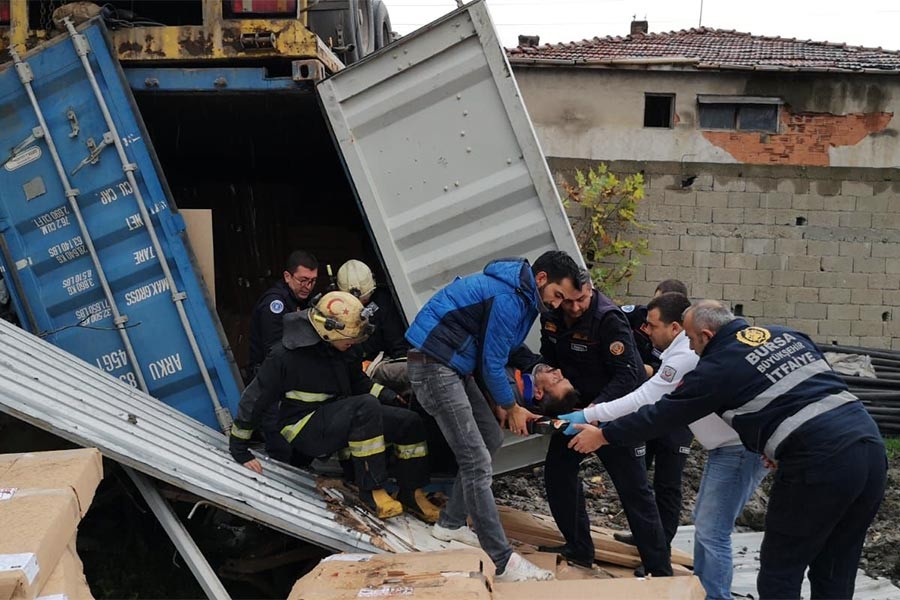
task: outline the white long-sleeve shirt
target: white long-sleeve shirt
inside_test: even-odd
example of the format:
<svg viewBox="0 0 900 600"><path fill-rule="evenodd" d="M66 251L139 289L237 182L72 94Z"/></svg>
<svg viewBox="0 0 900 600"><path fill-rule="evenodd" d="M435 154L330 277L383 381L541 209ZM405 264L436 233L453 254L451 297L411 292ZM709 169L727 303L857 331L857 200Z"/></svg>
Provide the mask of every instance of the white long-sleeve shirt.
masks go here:
<svg viewBox="0 0 900 600"><path fill-rule="evenodd" d="M608 422L637 411L643 406L656 403L666 394L675 390L685 375L696 367L699 358L690 348L690 341L683 330L660 356L662 363L657 372L647 381L634 391L618 399L590 406L584 410L585 419L589 422ZM738 434L716 414L710 414L689 425L692 432L699 442L708 450L741 443Z"/></svg>

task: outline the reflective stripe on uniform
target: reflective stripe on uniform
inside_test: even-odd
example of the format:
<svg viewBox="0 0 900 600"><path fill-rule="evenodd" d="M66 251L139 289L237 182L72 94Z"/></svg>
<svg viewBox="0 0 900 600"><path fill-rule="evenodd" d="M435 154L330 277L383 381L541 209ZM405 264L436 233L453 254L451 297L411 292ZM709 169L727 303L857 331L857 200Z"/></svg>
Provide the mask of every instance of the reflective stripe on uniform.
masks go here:
<svg viewBox="0 0 900 600"><path fill-rule="evenodd" d="M774 459L778 447L788 436L805 423L822 414L849 402L857 401L857 397L846 391L827 396L802 408L798 412L781 422L769 438L765 446L764 455L770 459Z"/></svg>
<svg viewBox="0 0 900 600"><path fill-rule="evenodd" d="M395 444L395 454L399 460L404 460L426 457L428 455L427 442L420 442L420 443L405 445Z"/></svg>
<svg viewBox="0 0 900 600"><path fill-rule="evenodd" d="M735 409L723 412L722 417L730 426L734 417L757 412L765 408L776 398L788 392L801 383L816 375L830 370L828 363L822 358L793 371L762 392L750 401Z"/></svg>
<svg viewBox="0 0 900 600"><path fill-rule="evenodd" d="M371 395L378 398L385 387L381 384L377 383L373 383L370 390Z"/></svg>
<svg viewBox="0 0 900 600"><path fill-rule="evenodd" d="M350 447L346 447L339 450L337 454L339 460L343 461L344 460L350 460L352 457Z"/></svg>
<svg viewBox="0 0 900 600"><path fill-rule="evenodd" d="M307 392L292 390L285 393L285 397L288 399L297 400L304 402L322 402L328 400L334 396L330 394Z"/></svg>
<svg viewBox="0 0 900 600"><path fill-rule="evenodd" d="M247 440L251 439L253 433L253 429L244 429L233 423L230 432L233 437L244 440Z"/></svg>
<svg viewBox="0 0 900 600"><path fill-rule="evenodd" d="M350 440L348 443L352 457L362 458L385 452L385 440L383 434L379 436L365 440L357 441Z"/></svg>
<svg viewBox="0 0 900 600"><path fill-rule="evenodd" d="M297 436L308 421L315 413L314 411L304 417L295 424L286 426L281 430L281 434L288 442L292 442Z"/></svg>

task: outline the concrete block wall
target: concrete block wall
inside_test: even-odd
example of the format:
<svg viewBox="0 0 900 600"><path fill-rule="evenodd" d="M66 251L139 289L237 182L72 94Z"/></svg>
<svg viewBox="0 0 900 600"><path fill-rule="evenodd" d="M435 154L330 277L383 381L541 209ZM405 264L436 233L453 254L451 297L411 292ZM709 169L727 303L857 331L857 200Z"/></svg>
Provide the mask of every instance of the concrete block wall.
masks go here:
<svg viewBox="0 0 900 600"><path fill-rule="evenodd" d="M900 350L900 169L759 166L688 163L551 159L549 164L559 180L571 180L575 170L605 162L613 172L623 174L644 172L646 197L639 214L646 225L650 251L627 288L617 291L618 300L628 303L646 302L660 280L675 277L687 283L691 297L723 300L752 323L790 325L812 336L816 341ZM570 217L577 220L584 215L577 206L570 207Z"/></svg>

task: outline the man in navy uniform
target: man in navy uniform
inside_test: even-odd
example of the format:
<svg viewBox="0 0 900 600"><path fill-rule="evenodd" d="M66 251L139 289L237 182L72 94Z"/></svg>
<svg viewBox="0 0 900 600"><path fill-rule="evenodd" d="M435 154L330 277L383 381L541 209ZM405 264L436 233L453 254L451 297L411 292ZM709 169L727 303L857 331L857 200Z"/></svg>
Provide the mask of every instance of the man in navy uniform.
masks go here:
<svg viewBox="0 0 900 600"><path fill-rule="evenodd" d="M588 439L600 444L627 445L716 413L736 430L746 448L762 454L777 468L770 496L757 587L761 599L800 598L802 579L808 566L812 598L852 598L860 554L867 531L884 496L887 462L883 441L873 420L807 336L790 328L778 326L756 327L735 316L719 302L707 300L696 303L685 313L684 326L693 350L701 357L696 368L684 378L681 386L658 402L603 426L594 436L577 434L569 444L575 450L589 452L597 446ZM594 427L580 423L578 430Z"/></svg>
<svg viewBox="0 0 900 600"><path fill-rule="evenodd" d="M562 373L574 386L583 400L578 409L589 403L601 403L624 396L642 384L647 377L626 316L609 298L593 288L588 275L584 273L578 296L562 303L560 309L541 315L541 354L550 366L560 368ZM672 576L670 552L652 490L648 482L644 456L646 448L642 439L623 447L602 449L598 453L619 494L645 570L655 576ZM545 487L551 512L566 541L565 546L543 547L544 551L557 552L576 564L592 564L595 553L581 483L578 473L583 456L567 447L570 438L558 432L551 439L545 463Z"/></svg>

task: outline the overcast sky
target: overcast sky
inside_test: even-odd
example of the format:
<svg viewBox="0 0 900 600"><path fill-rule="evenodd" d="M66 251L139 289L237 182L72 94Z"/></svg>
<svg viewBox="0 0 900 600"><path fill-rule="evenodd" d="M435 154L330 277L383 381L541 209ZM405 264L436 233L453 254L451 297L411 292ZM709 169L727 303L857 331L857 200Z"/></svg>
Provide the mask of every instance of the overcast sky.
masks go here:
<svg viewBox="0 0 900 600"><path fill-rule="evenodd" d="M702 26L748 32L759 35L837 42L896 50L900 49L900 0L702 0ZM701 18L701 0L486 0L502 42L507 47L517 45L518 34L538 34L542 43L558 43L599 36L628 34L632 17L648 19L650 32L660 32L697 27ZM456 8L455 0L385 0L391 16L393 29L401 34L406 34Z"/></svg>

